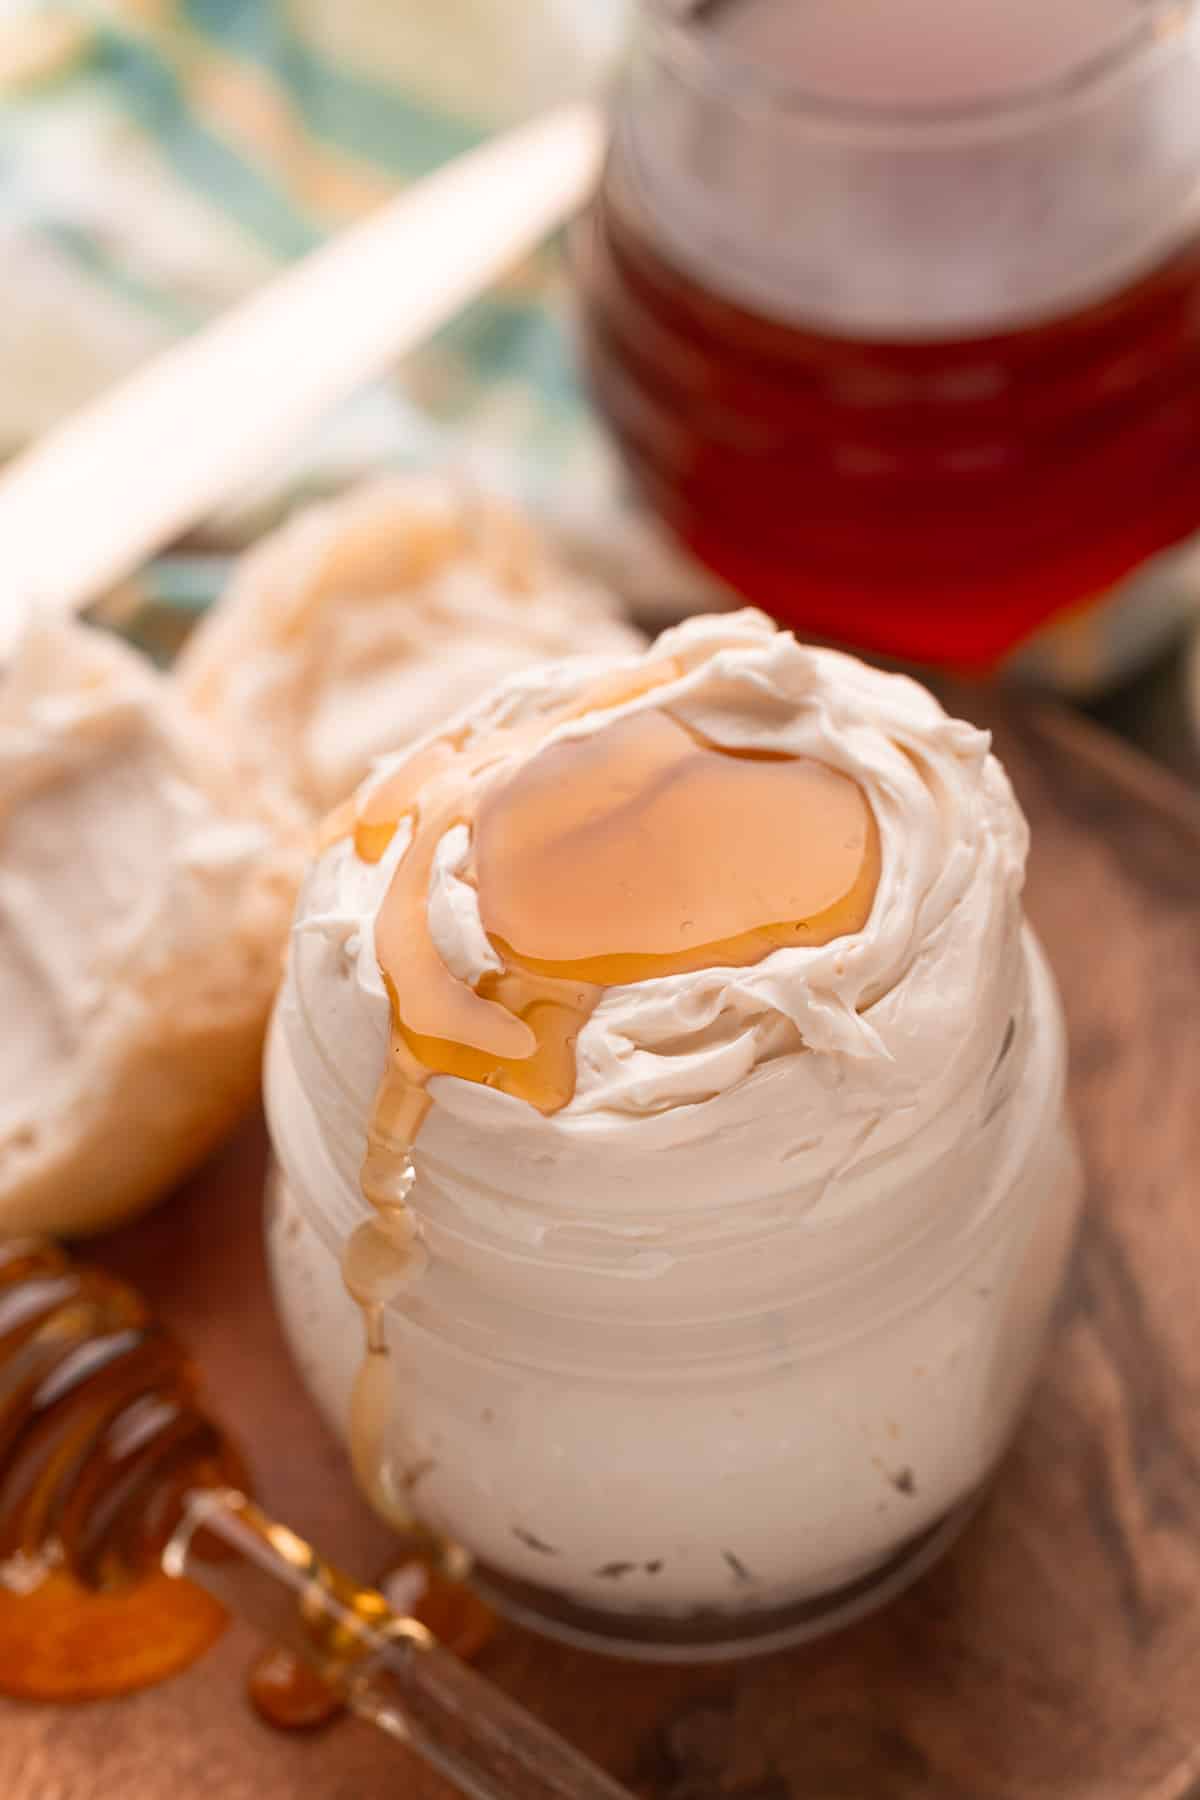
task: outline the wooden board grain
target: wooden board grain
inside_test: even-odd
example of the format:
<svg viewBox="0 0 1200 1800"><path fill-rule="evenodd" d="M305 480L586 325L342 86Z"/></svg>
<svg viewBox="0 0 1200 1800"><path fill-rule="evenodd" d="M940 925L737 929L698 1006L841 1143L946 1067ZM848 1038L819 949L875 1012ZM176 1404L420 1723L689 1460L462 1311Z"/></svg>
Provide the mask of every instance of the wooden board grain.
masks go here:
<svg viewBox="0 0 1200 1800"><path fill-rule="evenodd" d="M1011 711L978 693L960 704L991 723L1035 830L1028 902L1064 988L1073 1048L1072 1094L1091 1176L1085 1236L1029 1420L992 1494L950 1559L890 1611L824 1644L757 1662L692 1671L622 1666L506 1630L484 1658L485 1670L649 1800L1178 1800L1200 1795L1200 1328L1200 802L1111 740L1054 712ZM266 1503L364 1577L385 1561L388 1536L353 1493L342 1455L321 1426L289 1367L266 1293L258 1232L264 1141L253 1126L164 1210L95 1249L101 1259L142 1283L202 1362L215 1403L247 1447ZM318 1737L282 1740L257 1723L240 1698L251 1641L235 1627L200 1668L134 1700L64 1711L0 1703L0 1796L22 1800L449 1800L449 1790L400 1750L345 1721Z"/></svg>

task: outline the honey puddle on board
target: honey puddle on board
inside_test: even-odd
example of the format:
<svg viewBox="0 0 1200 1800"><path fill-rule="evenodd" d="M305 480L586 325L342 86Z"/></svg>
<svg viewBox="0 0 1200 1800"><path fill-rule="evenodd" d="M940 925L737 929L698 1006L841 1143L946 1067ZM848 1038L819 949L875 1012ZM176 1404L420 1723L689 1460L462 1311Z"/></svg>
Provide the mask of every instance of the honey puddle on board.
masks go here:
<svg viewBox="0 0 1200 1800"><path fill-rule="evenodd" d="M377 1507L410 1522L385 1477L385 1444L393 1398L383 1310L411 1278L420 1251L406 1202L414 1178L411 1151L428 1105L428 1078L442 1073L495 1088L551 1115L575 1093L575 1042L605 988L714 967L745 967L784 947L818 945L863 929L880 877L879 836L866 796L853 779L811 758L719 747L660 706L594 720L683 673L669 660L629 676L610 678L546 715L477 739L437 739L329 823L324 841L352 834L359 858L377 863L402 827L412 833L376 918L375 949L392 1008L391 1052L372 1118L361 1183L375 1214L349 1241L343 1266L347 1287L364 1312L368 1345L353 1404L351 1435L356 1471ZM442 961L429 926L429 897L441 841L458 826L470 834L467 861L456 877L474 887L493 966L472 984ZM558 728L587 717L588 730L547 740Z"/></svg>

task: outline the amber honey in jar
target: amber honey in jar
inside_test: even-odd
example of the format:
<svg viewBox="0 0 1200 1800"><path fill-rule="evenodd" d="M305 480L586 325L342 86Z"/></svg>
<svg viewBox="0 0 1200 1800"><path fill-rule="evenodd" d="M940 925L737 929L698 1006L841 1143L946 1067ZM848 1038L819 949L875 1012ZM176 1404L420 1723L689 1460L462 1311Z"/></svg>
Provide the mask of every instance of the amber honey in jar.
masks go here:
<svg viewBox="0 0 1200 1800"><path fill-rule="evenodd" d="M932 663L988 669L1045 624L1123 588L1154 559L1187 543L1200 525L1200 16L1192 4L1129 0L888 0L644 0L638 41L617 103L613 147L599 198L576 238L587 356L594 391L642 495L685 544L739 592L805 632Z"/></svg>

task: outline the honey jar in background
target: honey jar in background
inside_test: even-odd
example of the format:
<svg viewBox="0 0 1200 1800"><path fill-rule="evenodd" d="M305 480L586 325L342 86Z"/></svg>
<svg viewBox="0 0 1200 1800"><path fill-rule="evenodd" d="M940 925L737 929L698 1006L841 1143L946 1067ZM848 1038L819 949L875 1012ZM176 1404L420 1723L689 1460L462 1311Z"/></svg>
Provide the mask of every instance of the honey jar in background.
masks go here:
<svg viewBox="0 0 1200 1800"><path fill-rule="evenodd" d="M1051 636L1075 638L1078 667L1063 683L1086 688L1150 652L1193 603L1189 550L1200 521L1200 17L1194 5L1114 0L911 1L902 8L864 0L829 7L806 0L644 0L637 43L616 101L614 141L599 198L575 237L585 348L594 393L640 493L679 539L736 591L803 632L920 663L986 672Z"/></svg>

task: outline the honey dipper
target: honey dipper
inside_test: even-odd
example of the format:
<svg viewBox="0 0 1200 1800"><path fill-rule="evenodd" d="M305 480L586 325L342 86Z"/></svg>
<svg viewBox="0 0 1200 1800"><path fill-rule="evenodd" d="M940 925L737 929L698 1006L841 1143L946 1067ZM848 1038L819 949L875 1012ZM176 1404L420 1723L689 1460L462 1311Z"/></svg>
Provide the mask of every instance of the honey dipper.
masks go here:
<svg viewBox="0 0 1200 1800"><path fill-rule="evenodd" d="M473 1800L631 1800L627 1792L438 1643L425 1623L394 1613L381 1593L358 1586L248 1499L239 1455L202 1406L197 1373L133 1288L108 1274L72 1261L56 1246L37 1240L0 1241L0 1690L52 1694L116 1692L145 1684L186 1665L214 1636L221 1617L213 1599L304 1660L352 1712L414 1749Z"/></svg>

